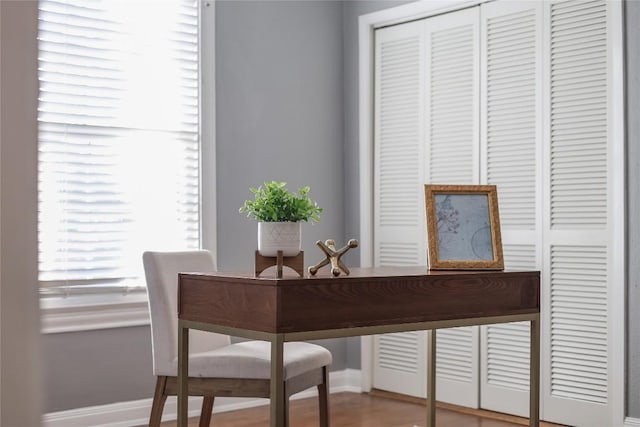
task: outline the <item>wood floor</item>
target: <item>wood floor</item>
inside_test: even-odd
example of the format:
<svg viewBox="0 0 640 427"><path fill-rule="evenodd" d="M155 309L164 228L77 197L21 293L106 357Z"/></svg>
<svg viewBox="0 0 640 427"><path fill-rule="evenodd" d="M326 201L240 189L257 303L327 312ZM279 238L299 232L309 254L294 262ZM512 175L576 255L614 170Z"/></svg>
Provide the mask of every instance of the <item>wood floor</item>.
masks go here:
<svg viewBox="0 0 640 427"><path fill-rule="evenodd" d="M331 394L330 407L331 427L425 427L425 408L422 404L374 395L351 393ZM528 420L485 411L476 411L472 414L462 412L439 405L436 416L437 427L512 427L528 425ZM213 414L211 426L218 427L269 427L269 412L268 405L237 411ZM290 427L318 427L318 410L316 398L293 400L290 407ZM189 427L198 427L198 418L190 419ZM175 421L161 424L162 427L176 427ZM554 424L541 423L541 427L561 427ZM477 416L479 412L484 416Z"/></svg>

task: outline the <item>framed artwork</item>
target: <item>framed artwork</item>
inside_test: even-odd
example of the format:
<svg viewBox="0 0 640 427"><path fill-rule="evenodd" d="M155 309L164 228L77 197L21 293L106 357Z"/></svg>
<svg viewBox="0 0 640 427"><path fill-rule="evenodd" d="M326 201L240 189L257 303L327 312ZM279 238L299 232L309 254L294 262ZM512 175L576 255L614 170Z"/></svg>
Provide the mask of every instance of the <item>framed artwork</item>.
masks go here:
<svg viewBox="0 0 640 427"><path fill-rule="evenodd" d="M473 269L500 270L504 269L497 196L497 191L495 185L425 185L426 218L427 226L429 268L436 270L459 269Z"/></svg>

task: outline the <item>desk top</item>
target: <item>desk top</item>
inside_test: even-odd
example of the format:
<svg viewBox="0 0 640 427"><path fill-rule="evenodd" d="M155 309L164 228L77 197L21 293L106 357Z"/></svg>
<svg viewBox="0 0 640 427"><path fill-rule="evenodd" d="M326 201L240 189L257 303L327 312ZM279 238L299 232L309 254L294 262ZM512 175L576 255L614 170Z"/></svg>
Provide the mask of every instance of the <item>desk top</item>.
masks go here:
<svg viewBox="0 0 640 427"><path fill-rule="evenodd" d="M388 267L383 268L353 268L349 276L334 277L325 272L312 277L285 276L279 279L269 275L269 271L257 278L250 273L180 273L178 311L179 319L272 333L285 333L460 319L540 313L539 271L516 272L494 271L430 271L425 267Z"/></svg>
<svg viewBox="0 0 640 427"><path fill-rule="evenodd" d="M398 277L435 276L455 277L460 278L466 276L495 276L505 277L511 275L529 275L537 272L523 271L471 270L431 270L423 266L403 266L401 267L384 267L350 268L350 275L342 274L336 277L331 274L329 268L321 269L314 277L306 273L303 278L285 267L283 277L278 279L275 275L275 269L266 270L261 276L256 277L253 272L222 271L212 272L186 272L180 274L196 278L202 275L204 280L209 280L213 277L223 278L227 280L256 284L280 286L294 284L298 282L312 280L349 280Z"/></svg>

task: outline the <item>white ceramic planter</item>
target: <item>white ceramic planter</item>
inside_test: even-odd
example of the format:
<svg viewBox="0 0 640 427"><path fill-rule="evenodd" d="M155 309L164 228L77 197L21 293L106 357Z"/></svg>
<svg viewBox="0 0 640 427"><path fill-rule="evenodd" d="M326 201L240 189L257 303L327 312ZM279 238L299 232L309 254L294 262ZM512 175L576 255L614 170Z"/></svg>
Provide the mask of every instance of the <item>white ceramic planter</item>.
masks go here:
<svg viewBox="0 0 640 427"><path fill-rule="evenodd" d="M301 222L258 222L258 250L261 255L266 256L273 257L277 256L277 250L283 250L283 256L297 256L301 249Z"/></svg>

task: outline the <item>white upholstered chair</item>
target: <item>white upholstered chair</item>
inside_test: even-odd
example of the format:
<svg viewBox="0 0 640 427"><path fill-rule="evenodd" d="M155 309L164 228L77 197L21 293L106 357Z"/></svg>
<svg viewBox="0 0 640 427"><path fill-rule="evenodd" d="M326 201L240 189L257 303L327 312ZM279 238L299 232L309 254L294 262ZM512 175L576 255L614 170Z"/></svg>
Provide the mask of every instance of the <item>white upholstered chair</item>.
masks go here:
<svg viewBox="0 0 640 427"><path fill-rule="evenodd" d="M238 397L257 397L268 398L270 394L270 343L261 341L250 341L231 344L230 336L191 330L189 341L189 395L203 396L203 401L199 427L209 426L215 396ZM179 272L211 272L215 270L214 260L210 252L202 250L179 252L144 252L143 257L151 319L153 358L153 371L157 379L149 426L159 426L166 396L177 394L178 321L177 316L177 285ZM323 347L309 343L291 342L284 345L284 374L286 401L293 394L313 386L318 388L321 427L329 427L328 402L328 368L332 360L331 353ZM288 403L285 407L288 417Z"/></svg>

